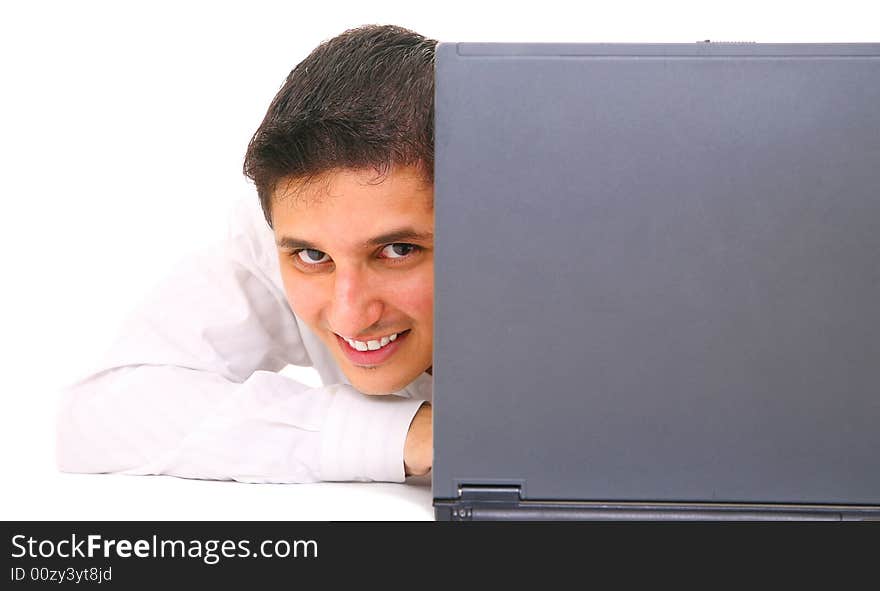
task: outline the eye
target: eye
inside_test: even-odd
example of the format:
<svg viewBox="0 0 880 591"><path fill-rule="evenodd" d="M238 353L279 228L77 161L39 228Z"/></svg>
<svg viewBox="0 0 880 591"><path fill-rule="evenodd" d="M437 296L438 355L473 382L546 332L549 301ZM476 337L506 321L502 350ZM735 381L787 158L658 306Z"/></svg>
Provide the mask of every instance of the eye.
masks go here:
<svg viewBox="0 0 880 591"><path fill-rule="evenodd" d="M300 261L306 265L317 265L329 261L329 258L326 254L319 250L313 249L300 249L293 253ZM327 260L322 260L326 257Z"/></svg>
<svg viewBox="0 0 880 591"><path fill-rule="evenodd" d="M393 259L401 259L406 258L419 248L418 246L412 244L402 243L394 243L385 246L382 251L386 258Z"/></svg>

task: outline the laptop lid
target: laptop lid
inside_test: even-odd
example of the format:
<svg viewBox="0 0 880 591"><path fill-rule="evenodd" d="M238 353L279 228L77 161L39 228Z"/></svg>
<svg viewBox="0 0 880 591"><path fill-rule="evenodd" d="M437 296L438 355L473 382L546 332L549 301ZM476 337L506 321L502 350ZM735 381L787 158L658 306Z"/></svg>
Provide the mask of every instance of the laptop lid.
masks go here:
<svg viewBox="0 0 880 591"><path fill-rule="evenodd" d="M434 439L433 493L438 518L523 517L690 515L735 509L744 518L775 510L777 515L866 515L880 507L880 59L880 44L564 44L440 43L436 55Z"/></svg>

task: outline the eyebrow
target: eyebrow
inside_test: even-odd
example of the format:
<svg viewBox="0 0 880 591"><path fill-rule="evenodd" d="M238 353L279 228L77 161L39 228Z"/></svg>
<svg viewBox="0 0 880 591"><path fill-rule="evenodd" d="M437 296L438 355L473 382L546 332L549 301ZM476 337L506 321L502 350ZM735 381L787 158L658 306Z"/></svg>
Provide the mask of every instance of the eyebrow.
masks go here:
<svg viewBox="0 0 880 591"><path fill-rule="evenodd" d="M363 247L378 246L391 243L413 240L418 241L429 241L433 239L433 233L429 232L419 232L412 228L408 227L404 227L387 232L369 239L363 243ZM275 242L279 248L292 250L297 249L301 249L320 250L317 245L308 241L290 236L284 236Z"/></svg>

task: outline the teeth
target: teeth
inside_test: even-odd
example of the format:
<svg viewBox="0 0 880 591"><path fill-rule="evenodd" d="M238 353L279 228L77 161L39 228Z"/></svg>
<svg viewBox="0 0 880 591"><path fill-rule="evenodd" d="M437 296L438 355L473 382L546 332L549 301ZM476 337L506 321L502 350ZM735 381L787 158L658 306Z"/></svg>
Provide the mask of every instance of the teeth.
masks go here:
<svg viewBox="0 0 880 591"><path fill-rule="evenodd" d="M383 337L379 340L371 340L366 342L353 340L354 339L344 339L349 343L351 347L359 351L377 350L396 340L399 335L396 333L391 335Z"/></svg>

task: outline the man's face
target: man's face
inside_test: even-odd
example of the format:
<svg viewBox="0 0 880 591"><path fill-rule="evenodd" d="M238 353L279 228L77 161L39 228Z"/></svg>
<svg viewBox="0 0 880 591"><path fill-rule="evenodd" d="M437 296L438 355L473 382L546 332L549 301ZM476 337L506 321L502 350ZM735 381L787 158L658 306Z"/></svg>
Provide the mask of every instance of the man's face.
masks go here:
<svg viewBox="0 0 880 591"><path fill-rule="evenodd" d="M324 342L354 387L366 394L387 394L400 390L432 366L433 324L433 187L424 183L417 168L395 168L378 184L373 170L338 169L307 185L280 183L272 201L272 216L283 282L290 306Z"/></svg>

